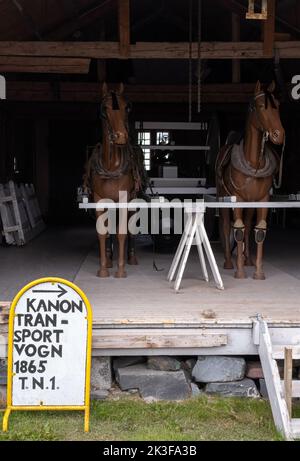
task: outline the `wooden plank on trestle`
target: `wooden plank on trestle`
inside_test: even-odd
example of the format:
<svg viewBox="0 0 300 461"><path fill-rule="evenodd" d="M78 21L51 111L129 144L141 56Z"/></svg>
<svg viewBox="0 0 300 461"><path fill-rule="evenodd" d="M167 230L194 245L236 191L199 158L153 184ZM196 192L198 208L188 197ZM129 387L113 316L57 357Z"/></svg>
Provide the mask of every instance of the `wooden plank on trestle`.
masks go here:
<svg viewBox="0 0 300 461"><path fill-rule="evenodd" d="M89 72L90 63L89 59L78 58L44 57L31 57L9 56L0 56L0 72L29 73L70 73L85 74Z"/></svg>
<svg viewBox="0 0 300 461"><path fill-rule="evenodd" d="M123 331L119 330L101 330L101 334L93 337L93 348L102 349L128 349L151 348L155 349L166 348L189 348L216 347L227 345L227 334L208 334L196 332L190 333L192 331L180 333L176 329L176 334L162 331L156 332L149 330L133 330L127 329Z"/></svg>

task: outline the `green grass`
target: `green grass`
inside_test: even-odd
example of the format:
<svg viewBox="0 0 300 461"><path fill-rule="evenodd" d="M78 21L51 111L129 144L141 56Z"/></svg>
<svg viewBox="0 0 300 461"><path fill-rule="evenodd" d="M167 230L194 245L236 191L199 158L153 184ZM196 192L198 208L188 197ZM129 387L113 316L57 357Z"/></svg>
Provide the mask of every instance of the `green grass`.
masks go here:
<svg viewBox="0 0 300 461"><path fill-rule="evenodd" d="M49 441L60 440L88 440L133 441L141 440L158 441L231 440L282 440L274 426L270 408L268 402L262 400L218 398L203 396L180 403L166 402L147 404L135 397L125 397L118 400L110 400L102 402L93 401L91 409L90 432L86 435L83 431L83 412L13 412L10 418L10 430L6 433L0 432L0 441L11 440ZM295 411L294 417L300 417L300 406Z"/></svg>

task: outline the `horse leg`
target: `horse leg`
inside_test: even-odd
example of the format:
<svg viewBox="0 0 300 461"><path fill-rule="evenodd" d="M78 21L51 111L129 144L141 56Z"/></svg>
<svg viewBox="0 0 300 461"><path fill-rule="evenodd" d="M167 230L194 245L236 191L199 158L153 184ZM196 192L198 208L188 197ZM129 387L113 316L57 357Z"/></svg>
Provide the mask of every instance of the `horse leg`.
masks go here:
<svg viewBox="0 0 300 461"><path fill-rule="evenodd" d="M100 268L97 273L97 276L101 278L106 278L110 276L110 274L108 270L107 269L107 262L106 249L107 233L103 231L100 230L102 229L97 227L98 238L99 242L99 250ZM98 212L96 215L98 220L103 213L103 212Z"/></svg>
<svg viewBox="0 0 300 461"><path fill-rule="evenodd" d="M254 266L254 265L250 252L250 236L252 224L252 222L254 214L255 209L246 209L245 212L245 245L244 250L245 262L245 266Z"/></svg>
<svg viewBox="0 0 300 461"><path fill-rule="evenodd" d="M127 235L120 232L119 231L117 236L118 240L118 269L116 273L115 274L115 278L126 278L127 276L125 269L125 247L127 236Z"/></svg>
<svg viewBox="0 0 300 461"><path fill-rule="evenodd" d="M113 253L112 238L113 237L108 234L107 233L106 244L106 260L107 258L106 268L112 268L113 266L113 259L112 261Z"/></svg>
<svg viewBox="0 0 300 461"><path fill-rule="evenodd" d="M234 226L233 224L234 231L234 237L237 244L237 270L235 274L235 278L240 279L245 279L246 275L244 269L244 248L245 226L243 220L243 209L234 209Z"/></svg>
<svg viewBox="0 0 300 461"><path fill-rule="evenodd" d="M253 277L256 280L265 280L265 275L263 269L263 245L265 240L267 229L267 221L268 209L257 209L257 223L255 227L255 239L257 246L256 266L256 270ZM268 201L267 200L262 201Z"/></svg>
<svg viewBox="0 0 300 461"><path fill-rule="evenodd" d="M120 210L119 217L119 223L117 236L118 242L118 269L116 273L115 274L115 278L126 278L127 276L125 269L125 247L127 238L128 230L128 222L127 209L125 213L123 210Z"/></svg>
<svg viewBox="0 0 300 461"><path fill-rule="evenodd" d="M231 230L230 215L230 211L227 209L220 209L220 233L223 237L223 239L224 255L225 259L224 264L224 269L229 269L227 270L233 269L234 265L233 267L231 252L230 237Z"/></svg>
<svg viewBox="0 0 300 461"><path fill-rule="evenodd" d="M130 233L128 235L128 264L131 265L138 265L138 261L136 255L136 237Z"/></svg>
<svg viewBox="0 0 300 461"><path fill-rule="evenodd" d="M107 239L106 235L98 234L99 243L100 249L100 268L97 274L98 277L102 278L106 278L110 276L110 274L108 270L107 271L107 266L106 247L106 239Z"/></svg>

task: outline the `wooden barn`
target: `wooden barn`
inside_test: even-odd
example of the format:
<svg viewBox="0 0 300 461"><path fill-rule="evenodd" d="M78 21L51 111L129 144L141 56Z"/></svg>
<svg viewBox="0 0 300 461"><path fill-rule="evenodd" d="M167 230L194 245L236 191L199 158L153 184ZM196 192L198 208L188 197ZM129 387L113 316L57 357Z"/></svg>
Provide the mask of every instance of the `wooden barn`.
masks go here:
<svg viewBox="0 0 300 461"><path fill-rule="evenodd" d="M165 355L186 356L209 355L260 355L268 383L269 394L279 406L275 412L279 427L288 435L300 433L298 422L290 427L281 408L282 398L275 358L284 358L286 348L293 348L293 359L300 358L300 210L300 163L299 140L300 102L300 2L293 0L154 0L1 0L0 6L0 201L2 236L0 251L0 357L6 358L8 308L17 291L31 280L53 275L73 281L86 293L93 307L93 356ZM136 241L139 265L127 266L127 278L98 278L99 254L95 224L95 210L79 205L87 202L82 186L85 165L97 143L102 141L102 107L104 82L115 91L124 83L124 94L132 106L128 115L130 139L142 149L148 182L145 194L160 199L199 199L211 204L206 208L205 225L215 263L208 259L212 268L217 268L225 290L218 290L208 270L209 282L203 280L197 250L193 248L187 259L179 291L166 279L181 236L138 234ZM220 148L227 142L232 131L243 139L250 102L254 100L258 80L264 92L273 83L274 97L280 104L280 119L285 131L284 145L275 150L282 159L280 188L273 187L267 222L267 232L264 249L265 280L253 280L254 268L246 267L247 278L239 280L234 277L234 270L223 270L223 256L219 232L220 211L216 203L215 163ZM299 382L293 386L292 395L299 394Z"/></svg>

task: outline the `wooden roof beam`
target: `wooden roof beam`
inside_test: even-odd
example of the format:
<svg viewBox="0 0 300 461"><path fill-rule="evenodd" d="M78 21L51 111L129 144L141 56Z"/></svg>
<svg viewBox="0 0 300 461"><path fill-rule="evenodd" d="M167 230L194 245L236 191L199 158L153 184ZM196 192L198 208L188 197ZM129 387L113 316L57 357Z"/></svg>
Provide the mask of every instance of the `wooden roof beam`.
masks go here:
<svg viewBox="0 0 300 461"><path fill-rule="evenodd" d="M126 85L125 89L126 95L132 102L139 103L181 103L186 104L188 97L188 89L187 85ZM8 81L7 82L7 101L51 102L57 99L55 90L50 82ZM249 84L203 84L203 102L208 103L247 103L253 94L255 86L255 83ZM56 90L60 96L60 101L67 102L77 102L100 103L102 96L102 85L98 83L86 82L58 82ZM193 86L192 96L195 103L197 100L197 87Z"/></svg>
<svg viewBox="0 0 300 461"><path fill-rule="evenodd" d="M0 56L45 57L62 57L77 58L100 59L124 59L121 55L118 42L28 42L24 41L20 42L8 42L0 41ZM201 59L265 59L264 51L262 42L201 42ZM130 58L135 59L189 59L189 44L186 42L138 42L130 47ZM275 42L274 47L278 55L282 59L300 59L300 41L283 41L281 42ZM197 60L198 52L198 43L194 42L192 47L193 58Z"/></svg>
<svg viewBox="0 0 300 461"><path fill-rule="evenodd" d="M86 10L80 13L77 17L62 23L61 25L52 30L45 33L45 39L50 40L61 40L71 36L75 32L89 25L93 22L105 16L109 12L116 8L116 0L103 0L100 4L98 0L97 2L93 7Z"/></svg>
<svg viewBox="0 0 300 461"><path fill-rule="evenodd" d="M128 58L130 54L130 0L118 0L118 15L119 31L120 53L121 58Z"/></svg>
<svg viewBox="0 0 300 461"><path fill-rule="evenodd" d="M274 55L275 35L275 13L276 7L275 0L268 0L268 17L266 21L263 21L263 46L264 56L271 59Z"/></svg>
<svg viewBox="0 0 300 461"><path fill-rule="evenodd" d="M79 74L86 74L89 72L90 60L83 58L40 57L24 57L0 56L0 72L5 73L38 73Z"/></svg>

